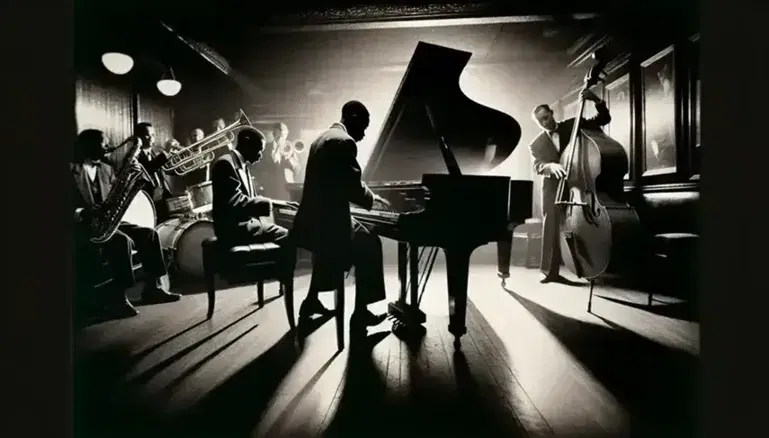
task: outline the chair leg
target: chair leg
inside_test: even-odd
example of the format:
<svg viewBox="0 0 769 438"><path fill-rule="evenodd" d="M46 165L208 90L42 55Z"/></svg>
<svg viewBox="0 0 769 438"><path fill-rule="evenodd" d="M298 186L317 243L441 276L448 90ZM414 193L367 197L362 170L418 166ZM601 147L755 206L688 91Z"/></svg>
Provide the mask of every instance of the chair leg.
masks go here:
<svg viewBox="0 0 769 438"><path fill-rule="evenodd" d="M215 268L212 260L204 260L204 273L207 289L208 306L207 313L207 319L211 319L213 315L215 307L216 299L215 274Z"/></svg>
<svg viewBox="0 0 769 438"><path fill-rule="evenodd" d="M294 309L294 292L293 275L292 277L281 282L281 291L284 298L284 303L290 330L295 330L296 326L295 316Z"/></svg>
<svg viewBox="0 0 769 438"><path fill-rule="evenodd" d="M335 289L335 312L338 350L342 351L345 346L344 340L345 326L345 301L344 286Z"/></svg>
<svg viewBox="0 0 769 438"><path fill-rule="evenodd" d="M260 308L264 306L264 281L260 279L257 283L257 295L258 305Z"/></svg>

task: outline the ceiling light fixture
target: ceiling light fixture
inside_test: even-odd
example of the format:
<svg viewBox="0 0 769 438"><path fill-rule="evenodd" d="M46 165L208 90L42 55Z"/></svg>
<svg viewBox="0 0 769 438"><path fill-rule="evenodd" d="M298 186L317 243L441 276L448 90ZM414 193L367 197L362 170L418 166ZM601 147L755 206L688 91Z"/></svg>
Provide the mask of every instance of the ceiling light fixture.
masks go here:
<svg viewBox="0 0 769 438"><path fill-rule="evenodd" d="M172 97L178 94L182 88L182 84L176 80L172 68L169 67L169 70L171 77L170 79L162 78L156 84L158 89L163 95L167 96Z"/></svg>
<svg viewBox="0 0 769 438"><path fill-rule="evenodd" d="M103 54L101 59L105 68L111 72L118 75L123 75L129 72L134 67L134 61L130 56L123 53L115 52L109 52L104 54Z"/></svg>

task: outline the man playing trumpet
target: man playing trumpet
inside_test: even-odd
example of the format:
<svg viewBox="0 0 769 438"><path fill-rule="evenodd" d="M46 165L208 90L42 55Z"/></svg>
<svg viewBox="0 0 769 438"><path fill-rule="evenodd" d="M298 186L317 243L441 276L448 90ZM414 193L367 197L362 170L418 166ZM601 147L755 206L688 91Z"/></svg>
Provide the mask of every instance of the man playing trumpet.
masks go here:
<svg viewBox="0 0 769 438"><path fill-rule="evenodd" d="M141 260L147 277L142 295L144 302L160 303L178 301L182 296L166 291L161 280L166 274L166 268L157 232L153 229L122 222L113 236L103 244L98 245L91 243L88 225L99 211L115 180L115 170L103 161L109 145L103 132L95 129L81 131L76 141L77 160L70 166L73 179L73 200L76 208L73 225L76 249L77 281L81 291L94 284L92 274L100 265L104 256L113 274L113 281L105 301L106 308L114 317L128 317L138 315L137 311L126 298L124 291L135 283L132 260L132 249L136 249ZM141 166L134 161L123 165Z"/></svg>
<svg viewBox="0 0 769 438"><path fill-rule="evenodd" d="M265 195L277 199L289 199L289 193L286 184L295 182L300 167L298 153L294 145L287 140L289 131L287 127L284 123L276 123L273 128L272 133L273 139L267 146L269 153L269 157L257 164L256 175L259 184L263 186Z"/></svg>

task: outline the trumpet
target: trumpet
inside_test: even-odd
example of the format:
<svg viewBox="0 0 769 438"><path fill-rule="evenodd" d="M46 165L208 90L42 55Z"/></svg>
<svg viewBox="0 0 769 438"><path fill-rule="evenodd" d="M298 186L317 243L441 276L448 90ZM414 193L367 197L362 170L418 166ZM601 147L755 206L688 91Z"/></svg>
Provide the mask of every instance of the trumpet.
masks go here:
<svg viewBox="0 0 769 438"><path fill-rule="evenodd" d="M305 149L305 145L300 139L294 142L288 141L285 142L281 151L282 155L288 158L295 155L301 154Z"/></svg>
<svg viewBox="0 0 769 438"><path fill-rule="evenodd" d="M216 157L215 152L219 149L227 147L236 140L236 133L244 129L251 130L258 132L258 130L252 126L250 121L241 109L239 120L221 130L211 134L187 147L179 148L169 153L168 161L163 165L162 169L164 172L171 173L182 176L199 169L213 162Z"/></svg>

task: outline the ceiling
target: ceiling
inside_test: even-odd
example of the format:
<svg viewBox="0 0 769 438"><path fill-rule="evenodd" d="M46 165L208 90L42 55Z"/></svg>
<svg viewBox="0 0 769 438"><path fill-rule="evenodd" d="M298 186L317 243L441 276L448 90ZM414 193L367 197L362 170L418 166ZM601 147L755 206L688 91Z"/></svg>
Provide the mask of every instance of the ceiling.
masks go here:
<svg viewBox="0 0 769 438"><path fill-rule="evenodd" d="M571 20L552 7L557 13L546 20L524 23L500 22L457 26L393 28L385 23L377 29L340 30L338 24L383 21L398 12L416 17L432 14L467 17L488 14L500 16L505 12L498 2L473 3L413 2L407 9L394 2L365 1L368 5L344 8L343 1L325 2L313 11L303 10L298 1L286 0L265 4L240 0L200 0L194 3L171 0L150 6L142 0L117 9L114 5L94 7L91 0L81 0L76 29L76 48L93 60L106 46L106 42L126 45L146 59L154 75L171 65L181 80L205 84L214 79L233 82L163 27L161 22L167 24L180 35L208 45L241 75L239 85L247 92L252 111L284 116L320 111L317 107L336 106L342 100L360 93L370 100L391 100L417 42L426 41L474 53L466 71L495 70L496 78L490 81L498 90L488 90L515 95L536 89L539 101L551 102L580 84L585 68L568 69L568 64L575 59L574 46L600 24L597 20ZM534 12L533 5L542 9L543 2L517 1L517 13ZM329 23L337 23L336 28L322 28ZM478 79L475 89L482 88Z"/></svg>

